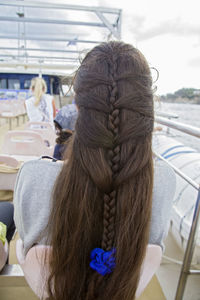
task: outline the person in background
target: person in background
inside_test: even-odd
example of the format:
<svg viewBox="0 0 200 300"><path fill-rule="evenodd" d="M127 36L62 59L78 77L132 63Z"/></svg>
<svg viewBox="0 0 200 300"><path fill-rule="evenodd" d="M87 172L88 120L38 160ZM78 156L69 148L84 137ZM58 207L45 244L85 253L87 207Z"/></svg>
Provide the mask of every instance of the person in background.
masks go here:
<svg viewBox="0 0 200 300"><path fill-rule="evenodd" d="M14 234L15 230L15 225L13 217L14 213L14 207L12 203L8 202L2 202L4 201L0 202L0 222L4 223L6 225L7 229L6 234L6 238L8 242L8 244L11 240Z"/></svg>
<svg viewBox="0 0 200 300"><path fill-rule="evenodd" d="M10 242L15 232L15 225L13 215L14 217L14 207L12 203L8 202L0 202L0 272L6 263L8 263L8 257L9 253L8 249L9 249L8 245Z"/></svg>
<svg viewBox="0 0 200 300"><path fill-rule="evenodd" d="M30 88L32 92L32 97L28 98L25 102L25 104L27 112L28 117L30 122L49 122L53 124L53 120L56 114L56 111L55 102L52 96L47 94L46 95L47 88L46 83L43 78L37 77L36 77L32 79Z"/></svg>
<svg viewBox="0 0 200 300"><path fill-rule="evenodd" d="M56 132L58 136L56 140L56 145L55 145L53 157L59 160L63 160L64 156L64 153L67 147L69 137L70 138L71 137L74 130L77 117L78 114L77 109L75 104L69 104L67 105L62 107L56 115L54 121Z"/></svg>
<svg viewBox="0 0 200 300"><path fill-rule="evenodd" d="M154 113L152 80L150 68L145 58L139 50L128 44L115 41L101 44L92 49L84 58L76 74L73 85L78 113L75 130L68 146L67 159L63 162L31 161L24 163L20 171L15 189L15 220L19 235L23 241L25 255L31 247L37 244L51 245L49 263L48 300L134 300L148 243L159 245L163 250L163 241L167 235L175 187L175 173L165 162L153 160L152 145L152 136L154 125Z"/></svg>

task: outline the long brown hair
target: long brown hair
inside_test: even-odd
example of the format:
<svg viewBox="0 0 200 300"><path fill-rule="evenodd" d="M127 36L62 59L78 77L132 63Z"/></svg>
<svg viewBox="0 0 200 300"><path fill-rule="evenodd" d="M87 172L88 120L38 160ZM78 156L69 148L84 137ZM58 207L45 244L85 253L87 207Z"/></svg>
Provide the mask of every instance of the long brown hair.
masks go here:
<svg viewBox="0 0 200 300"><path fill-rule="evenodd" d="M49 226L52 249L52 253L50 258L49 299L61 300L134 300L141 269L148 241L152 202L153 173L152 150L152 135L154 119L153 110L152 80L149 67L143 55L135 48L130 45L119 42L110 42L101 44L89 52L86 56L77 72L74 83L75 100L79 110L75 132L68 148L68 159L65 163L56 183L53 199L52 211L49 220ZM112 273L103 276L90 268L90 255L92 250L99 247L106 251L116 248L115 258L116 265Z"/></svg>

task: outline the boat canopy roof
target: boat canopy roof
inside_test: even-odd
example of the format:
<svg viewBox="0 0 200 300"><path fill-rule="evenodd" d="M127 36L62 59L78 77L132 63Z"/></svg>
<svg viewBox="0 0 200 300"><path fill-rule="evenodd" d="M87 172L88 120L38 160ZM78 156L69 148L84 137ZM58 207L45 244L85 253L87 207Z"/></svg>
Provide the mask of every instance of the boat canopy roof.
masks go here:
<svg viewBox="0 0 200 300"><path fill-rule="evenodd" d="M0 1L0 24L1 28L0 41L0 66L1 72L38 73L53 73L59 75L69 75L76 70L81 60L87 51L97 44L110 39L120 39L121 35L121 9L102 7L83 6L60 4L56 1L50 3L31 1Z"/></svg>

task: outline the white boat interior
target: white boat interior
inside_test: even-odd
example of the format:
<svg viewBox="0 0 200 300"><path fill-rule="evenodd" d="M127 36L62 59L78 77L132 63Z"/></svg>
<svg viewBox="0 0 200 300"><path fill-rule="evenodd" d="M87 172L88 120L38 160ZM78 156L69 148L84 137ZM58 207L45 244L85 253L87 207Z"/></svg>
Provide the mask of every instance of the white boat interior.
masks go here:
<svg viewBox="0 0 200 300"><path fill-rule="evenodd" d="M193 232L193 242L189 250L187 248L188 246L189 231L191 230L191 226L196 221L196 227L198 219L194 220L194 215L190 212L188 219L184 218L188 227L187 229L177 230L177 223L174 224L174 219L176 222L176 215L174 211L168 236L165 242L165 250L160 267L146 289L139 299L143 300L150 299L168 300L175 299L185 299L195 300L200 299L199 277L197 275L200 267L199 260L200 255L198 238L199 234L199 230L197 227ZM25 299L29 297L29 299L38 299L28 286L21 271L16 258L15 249L15 244L19 234L16 234L10 246L9 261L9 265L15 265L14 269L10 272L8 268L6 271L8 273L4 276L0 275L0 291L1 299ZM166 132L163 127L163 132L155 133L155 140L165 141L168 148L173 148L169 141L175 142L179 146L180 142L166 134ZM199 206L199 200L197 201L198 192L193 189L191 194L185 193L187 194L181 193L188 199L189 195L192 201L190 201L191 206ZM174 168L179 173L195 186L199 189L199 185L195 185L194 178L189 178L190 173L186 172L182 174L182 170L177 168L177 166L172 162L168 161ZM176 295L179 284L181 274L185 276L185 281L182 287L181 284L183 294L179 296ZM9 128L9 124L5 122L0 129L1 143L2 145L2 138ZM199 157L193 157L200 154L196 151L190 152L190 157L199 163ZM26 126L27 120L24 124L21 120L21 123L13 129L23 130ZM187 272L181 272L183 268L183 261L187 260ZM185 153L180 154L176 154L179 163L181 154L184 158ZM197 212L196 216L199 216L199 207L195 207ZM166 118L165 118L165 122L172 122ZM194 251L194 255L192 255L194 243L195 243ZM176 185L179 190L181 185ZM186 149L181 146L182 151ZM165 152L162 147L161 152ZM171 154L176 153L171 150ZM177 174L177 178L180 178L179 174ZM157 149L157 155L160 156ZM195 167L191 164L192 168ZM189 251L189 254L185 253ZM160 157L162 159L166 158Z"/></svg>
<svg viewBox="0 0 200 300"><path fill-rule="evenodd" d="M121 31L121 21L122 11L118 9L108 9L101 7L90 7L60 4L56 3L54 5L43 2L37 3L33 1L22 2L18 1L0 1L0 8L4 14L0 18L1 24L6 27L9 22L10 29L7 35L0 35L0 40L4 46L0 46L0 73L48 74L58 76L64 83L68 84L79 64L80 59L86 50L103 41L111 39L120 39ZM200 242L200 229L199 225L200 203L200 152L187 145L176 140L176 137L171 135L171 128L200 139L200 129L195 127L180 123L176 114L156 111L155 126L161 128L154 133L153 147L155 158L164 160L176 171L177 185L169 233L165 243L165 249L160 267L138 300L200 300ZM17 232L10 244L8 263L0 274L0 300L38 299L28 285L16 258L15 249L16 241L19 237ZM4 137L9 130L25 131L28 121L24 111L14 115L8 110L3 115L0 110L0 154L2 154L2 148ZM38 36L32 35L31 26L40 26L41 24L45 25ZM60 93L56 99L58 108L70 98L62 97L59 101ZM59 25L71 27L67 35L63 28L57 36ZM1 193L2 199L12 201L12 190L10 195ZM50 37L46 35L45 26L52 26L52 33ZM56 18L56 11L63 11L63 19ZM40 18L34 13L39 10L44 13ZM74 21L67 21L69 11ZM48 18L48 13L53 13L54 18ZM20 161L27 160L22 155ZM90 28L98 28L97 32ZM13 27L18 29L12 31Z"/></svg>

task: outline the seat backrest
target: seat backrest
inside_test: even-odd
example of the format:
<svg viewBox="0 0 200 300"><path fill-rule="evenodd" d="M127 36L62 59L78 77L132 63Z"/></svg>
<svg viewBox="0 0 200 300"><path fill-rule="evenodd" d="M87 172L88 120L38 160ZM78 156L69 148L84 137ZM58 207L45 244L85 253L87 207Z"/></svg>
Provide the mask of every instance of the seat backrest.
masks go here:
<svg viewBox="0 0 200 300"><path fill-rule="evenodd" d="M5 154L16 155L28 155L32 156L51 155L52 153L52 148L46 146L43 139L40 134L32 131L9 131L5 134L4 139L4 141L2 146L2 150L1 152Z"/></svg>
<svg viewBox="0 0 200 300"><path fill-rule="evenodd" d="M12 105L11 101L7 100L5 101L1 101L0 106L0 112L2 116L15 116L16 114L14 110L13 112Z"/></svg>
<svg viewBox="0 0 200 300"><path fill-rule="evenodd" d="M16 159L8 155L1 155L0 153L0 164L4 164L11 167L15 168L19 167L19 161Z"/></svg>
<svg viewBox="0 0 200 300"><path fill-rule="evenodd" d="M17 174L21 164L20 165L19 161L12 157L8 155L0 155L0 190L14 191L14 188Z"/></svg>
<svg viewBox="0 0 200 300"><path fill-rule="evenodd" d="M16 173L1 173L0 171L0 190L3 191L14 191L15 184L17 175L17 171Z"/></svg>
<svg viewBox="0 0 200 300"><path fill-rule="evenodd" d="M1 240L0 241L0 271L2 270L7 260L8 256L8 247L7 240L4 246Z"/></svg>
<svg viewBox="0 0 200 300"><path fill-rule="evenodd" d="M49 274L48 267L48 263L45 263L45 269L44 266L44 261L48 262L49 258L49 254L51 250L51 246L46 246L38 245L31 248L28 252L26 256L24 256L23 249L23 244L22 240L18 239L16 243L16 253L18 261L24 273L25 278L28 284L35 294L41 299L46 299L47 297L46 287L47 281Z"/></svg>
<svg viewBox="0 0 200 300"><path fill-rule="evenodd" d="M16 252L18 261L21 266L24 273L26 279L28 283L31 288L40 299L43 297L44 299L47 298L46 288L46 284L49 273L48 264L49 255L51 250L51 246L44 246L38 245L31 248L28 252L26 256L24 256L23 251L23 242L20 240L18 240L16 246ZM159 267L161 262L162 252L161 247L157 245L148 245L145 258L143 264L141 271L141 275L140 279L136 293L136 300L144 290ZM45 269L44 266L44 257L45 259Z"/></svg>
<svg viewBox="0 0 200 300"><path fill-rule="evenodd" d="M29 122L26 124L26 128L28 129L32 129L31 130L34 128L49 129L53 129L53 127L51 123L49 122Z"/></svg>
<svg viewBox="0 0 200 300"><path fill-rule="evenodd" d="M32 130L38 133L42 136L43 140L48 141L50 146L51 145L53 146L55 145L56 135L55 131L51 123L45 122L29 122L25 125L25 129L28 130Z"/></svg>
<svg viewBox="0 0 200 300"><path fill-rule="evenodd" d="M141 270L141 274L139 282L136 293L136 299L139 298L142 293L147 286L150 281L158 269L160 265L162 257L162 251L160 246L159 245L155 245L149 244L147 247L146 255L145 256Z"/></svg>

